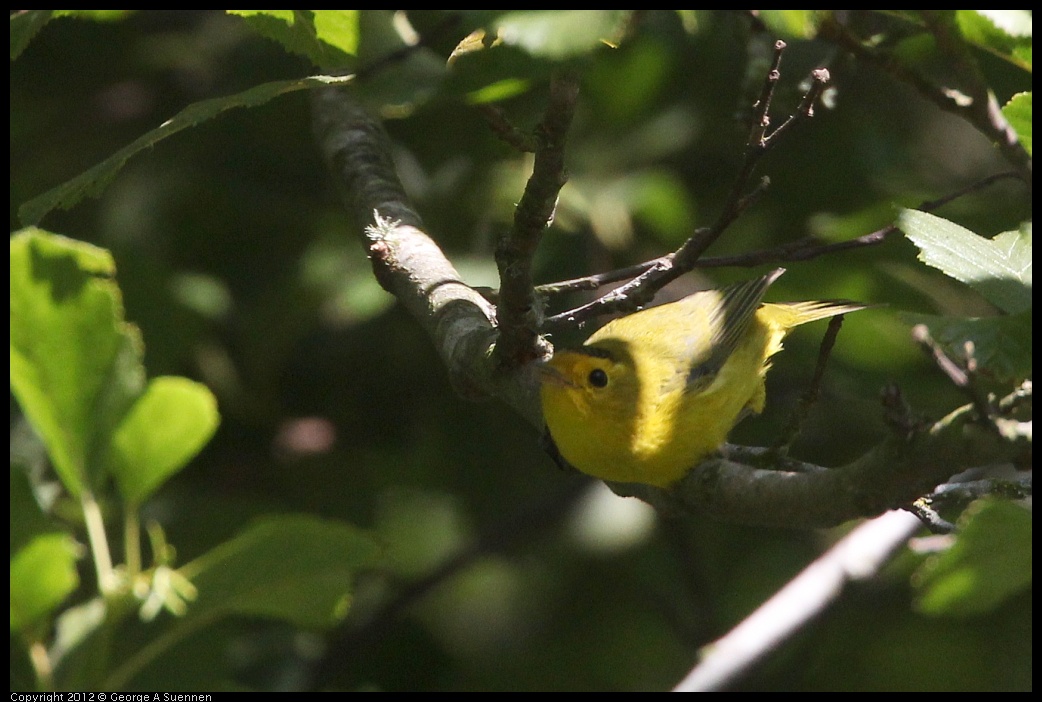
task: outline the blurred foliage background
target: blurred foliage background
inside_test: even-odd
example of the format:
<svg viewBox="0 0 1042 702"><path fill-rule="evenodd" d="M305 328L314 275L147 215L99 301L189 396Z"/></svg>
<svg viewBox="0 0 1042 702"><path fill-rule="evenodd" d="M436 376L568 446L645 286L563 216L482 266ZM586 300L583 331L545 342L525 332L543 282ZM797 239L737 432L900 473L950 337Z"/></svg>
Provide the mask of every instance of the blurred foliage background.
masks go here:
<svg viewBox="0 0 1042 702"><path fill-rule="evenodd" d="M254 109L236 110L167 140L130 162L100 197L46 217L44 227L112 250L129 319L142 327L149 374L175 373L203 380L217 395L224 422L204 452L145 508L163 524L181 563L207 550L260 512L309 512L371 528L386 547L386 567L359 582L348 622L332 633L303 632L260 620L229 623L199 633L139 679L152 687L198 689L222 680L273 689L598 690L669 689L691 667L698 648L728 630L843 533L769 530L691 518L666 520L634 500L617 499L596 481L558 471L538 446L538 432L495 403L470 403L455 396L426 336L373 280L354 222L335 197L312 140L307 94L299 91ZM715 217L741 162L749 116L778 35L743 13L646 11L626 40L576 59L583 83L567 156L570 179L537 261L538 278L547 282L627 265L666 253ZM214 11L151 11L51 22L11 66L11 229L19 205L86 169L195 101L317 71L235 17ZM771 189L708 253L728 256L812 235L836 242L891 224L898 206L915 206L1009 167L981 134L873 67L852 60L829 42L790 35L774 109L778 122L798 104L809 70L827 64L833 79L827 107L782 140L761 164ZM531 163L493 135L476 106L492 98L519 126L531 128L541 116L550 61L507 46L445 62L455 45L486 16L427 11L407 15L430 46L372 74L361 89L383 112L403 182L432 233L471 284L495 286L495 237L509 225ZM742 689L1029 689L1031 685L1031 591L971 619L917 613L907 578L922 557L906 554L876 581L854 589L740 684ZM823 396L795 455L828 466L851 460L883 436L879 388L896 381L917 412L938 418L963 400L915 346L895 310L966 315L987 311L984 303L917 260L914 246L896 235L881 245L794 264L769 293L774 300L844 297L886 305L848 318L831 362ZM732 434L737 443L769 444L811 376L821 330L794 333L770 376L768 410ZM988 237L1030 220L1030 200L1019 183L1005 181L947 206L938 213ZM394 14L374 11L362 14L359 61L365 64L400 47ZM979 59L1001 103L1030 85L1031 75L984 53ZM692 273L663 292L673 296L763 272L724 268ZM870 26L896 20L868 14L853 20Z"/></svg>

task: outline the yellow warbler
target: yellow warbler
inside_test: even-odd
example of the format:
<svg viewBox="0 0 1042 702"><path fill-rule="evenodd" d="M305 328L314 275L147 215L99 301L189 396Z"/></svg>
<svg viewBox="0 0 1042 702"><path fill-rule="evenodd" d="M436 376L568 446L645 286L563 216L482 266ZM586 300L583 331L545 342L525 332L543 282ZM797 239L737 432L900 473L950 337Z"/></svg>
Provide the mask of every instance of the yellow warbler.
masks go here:
<svg viewBox="0 0 1042 702"><path fill-rule="evenodd" d="M785 270L780 268L760 278L721 289L702 291L676 301L615 319L593 334L580 349L559 351L542 369L541 398L545 422L561 455L578 470L604 480L645 483L665 488L684 476L690 469L722 445L734 424L748 412L761 413L765 403L765 378L771 356L781 350L783 337L796 325L862 309L866 306L848 301L762 303L764 292Z"/></svg>

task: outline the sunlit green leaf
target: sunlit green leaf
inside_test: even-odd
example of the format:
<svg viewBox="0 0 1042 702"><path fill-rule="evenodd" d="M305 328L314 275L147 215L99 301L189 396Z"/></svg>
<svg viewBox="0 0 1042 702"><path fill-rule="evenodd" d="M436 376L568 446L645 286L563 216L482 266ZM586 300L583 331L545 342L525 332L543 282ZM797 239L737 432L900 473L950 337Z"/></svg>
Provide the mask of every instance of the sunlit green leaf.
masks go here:
<svg viewBox="0 0 1042 702"><path fill-rule="evenodd" d="M317 39L330 46L334 47L345 54L353 56L357 53L359 38L359 10L314 10L314 25Z"/></svg>
<svg viewBox="0 0 1042 702"><path fill-rule="evenodd" d="M1032 93L1027 92L1014 95L1002 109L1003 114L1015 131L1020 142L1028 153L1032 155Z"/></svg>
<svg viewBox="0 0 1042 702"><path fill-rule="evenodd" d="M773 34L786 39L810 39L816 36L820 19L818 10L760 10L758 14L760 18Z"/></svg>
<svg viewBox="0 0 1042 702"><path fill-rule="evenodd" d="M511 98L524 93L529 89L530 85L529 81L512 78L493 83L478 90L471 92L467 97L468 102L472 104L486 104L493 103Z"/></svg>
<svg viewBox="0 0 1042 702"><path fill-rule="evenodd" d="M219 422L216 400L207 387L180 376L153 378L114 433L111 458L112 471L125 498L130 502L139 503L151 496L168 478L182 468L212 436Z"/></svg>
<svg viewBox="0 0 1042 702"><path fill-rule="evenodd" d="M974 12L987 19L997 28L1010 36L1031 38L1033 30L1033 13L1029 10L1000 10L995 9L991 10L962 11L966 12Z"/></svg>
<svg viewBox="0 0 1042 702"><path fill-rule="evenodd" d="M929 615L970 616L986 613L1029 586L1032 580L1032 519L1029 512L1016 504L1002 500L983 500L968 509L957 539L951 548L929 559L913 579L918 593L918 608Z"/></svg>
<svg viewBox="0 0 1042 702"><path fill-rule="evenodd" d="M498 36L505 44L519 47L536 56L553 59L560 59L585 54L605 44L614 45L628 20L631 11L621 10L525 10L511 12L500 17L495 22Z"/></svg>
<svg viewBox="0 0 1042 702"><path fill-rule="evenodd" d="M1009 313L1020 312L1031 308L1032 259L1031 232L1030 226L1019 232L1004 232L988 240L956 224L934 215L913 210L903 210L899 218L899 226L906 235L920 250L920 260L969 285L999 308Z"/></svg>
<svg viewBox="0 0 1042 702"><path fill-rule="evenodd" d="M963 36L967 41L1031 72L1032 13L1028 10L957 10L956 21Z"/></svg>
<svg viewBox="0 0 1042 702"><path fill-rule="evenodd" d="M109 22L118 21L124 19L134 12L133 10L56 10L53 14L57 17L66 17L89 20L99 22Z"/></svg>
<svg viewBox="0 0 1042 702"><path fill-rule="evenodd" d="M11 614L11 631L23 630L45 618L61 604L79 585L79 578L76 568L77 545L70 535L59 533L52 533L35 537L23 548L12 556L10 568Z"/></svg>
<svg viewBox="0 0 1042 702"><path fill-rule="evenodd" d="M106 250L34 229L20 231L11 240L11 387L23 411L43 441L58 474L68 491L76 496L104 475L104 460L111 432L144 385L140 335L136 328L124 322L120 291L112 279L114 263Z"/></svg>
<svg viewBox="0 0 1042 702"><path fill-rule="evenodd" d="M230 10L226 12L242 17L252 28L265 36L278 42L290 51L306 56L317 66L326 69L345 68L358 51L359 29L359 10Z"/></svg>

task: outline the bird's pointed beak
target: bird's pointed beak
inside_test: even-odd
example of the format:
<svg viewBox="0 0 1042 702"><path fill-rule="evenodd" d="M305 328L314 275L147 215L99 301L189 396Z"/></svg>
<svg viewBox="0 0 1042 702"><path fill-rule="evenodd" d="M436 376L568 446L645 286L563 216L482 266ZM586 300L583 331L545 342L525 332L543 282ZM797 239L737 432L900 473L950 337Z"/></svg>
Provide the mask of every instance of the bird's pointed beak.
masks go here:
<svg viewBox="0 0 1042 702"><path fill-rule="evenodd" d="M545 361L541 361L537 363L540 378L543 383L559 387L571 387L575 385L561 369L559 357L555 357Z"/></svg>

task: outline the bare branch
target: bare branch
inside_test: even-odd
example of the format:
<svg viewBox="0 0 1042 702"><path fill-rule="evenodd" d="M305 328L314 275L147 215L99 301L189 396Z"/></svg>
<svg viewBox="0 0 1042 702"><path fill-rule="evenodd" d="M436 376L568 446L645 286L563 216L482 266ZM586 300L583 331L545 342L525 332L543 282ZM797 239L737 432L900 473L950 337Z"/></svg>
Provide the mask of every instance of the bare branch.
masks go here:
<svg viewBox="0 0 1042 702"><path fill-rule="evenodd" d="M931 357L935 364L951 381L953 385L961 390L970 400L978 415L979 420L998 432L994 421L995 412L975 381L976 367L972 345L968 343L966 350L966 357L961 364L949 357L942 347L932 338L926 325L919 324L912 328L912 337L918 343L925 353Z"/></svg>
<svg viewBox="0 0 1042 702"><path fill-rule="evenodd" d="M905 513L894 510L858 527L815 561L759 608L723 637L703 648L701 662L675 687L673 691L711 691L724 689L750 670L837 599L849 583L871 579L919 528L919 521Z"/></svg>
<svg viewBox="0 0 1042 702"><path fill-rule="evenodd" d="M549 347L540 335L541 309L535 295L531 271L531 262L544 231L552 220L559 193L566 180L564 166L564 147L578 97L579 79L569 71L556 73L551 81L550 98L543 119L536 130L538 144L532 173L515 213L514 224L510 232L499 241L496 250L496 258L500 279L499 308L500 336L495 349L496 364L508 370L549 354Z"/></svg>
<svg viewBox="0 0 1042 702"><path fill-rule="evenodd" d="M932 501L927 497L923 497L918 499L904 509L913 515L932 532L936 534L948 534L953 533L956 529L955 524L943 518L932 506Z"/></svg>
<svg viewBox="0 0 1042 702"><path fill-rule="evenodd" d="M499 107L488 105L481 105L478 109L495 135L503 141L522 153L535 153L538 147L538 140L536 136L517 127L508 120Z"/></svg>
<svg viewBox="0 0 1042 702"><path fill-rule="evenodd" d="M771 67L767 72L759 97L754 106L755 113L750 134L746 145L751 148L762 148L765 142L765 136L770 123L769 110L774 91L781 76L780 69L781 58L786 45L784 41L776 40L774 47L774 54Z"/></svg>
<svg viewBox="0 0 1042 702"><path fill-rule="evenodd" d="M802 427L814 404L818 400L820 389L828 359L837 339L844 318L843 314L830 319L825 335L820 343L819 354L811 384L803 394L791 416L788 426L782 433L774 448L782 456L787 456L789 448L799 435Z"/></svg>
<svg viewBox="0 0 1042 702"><path fill-rule="evenodd" d="M693 269L702 255L744 211L762 197L769 185L769 180L765 177L750 191L749 183L760 160L777 141L776 137L781 128L768 136L766 131L770 122L768 112L774 87L780 77L779 68L784 42L778 41L775 46L774 62L766 77L757 104L753 127L746 145L744 160L720 214L712 225L698 229L676 252L651 261L637 277L594 301L575 309L555 315L545 321L544 330L551 331L576 324L597 316L614 312L632 312L651 301L655 292L685 273ZM810 106L820 93L828 79L828 71L815 71L815 80L805 96L798 111L783 124L787 131L796 121L810 117L813 113Z"/></svg>
<svg viewBox="0 0 1042 702"><path fill-rule="evenodd" d="M708 460L697 466L671 490L644 485L609 483L616 494L638 497L668 513L698 513L730 521L790 528L816 528L833 526L854 518L877 515L887 510L904 508L956 473L979 465L1013 461L1030 449L980 428L973 406L966 405L934 423L904 422L894 428L899 430L850 464L825 471L800 472L754 469L725 458Z"/></svg>
<svg viewBox="0 0 1042 702"><path fill-rule="evenodd" d="M935 84L886 52L870 47L834 18L822 24L820 31L821 37L830 39L862 61L877 65L897 79L911 85L924 97L942 109L966 120L996 145L1010 164L1017 169L1018 175L1030 186L1032 179L1032 158L1018 140L1015 132L1002 113L994 94L987 87L961 36L938 14L928 11L922 11L930 30L966 85L960 87L969 93L969 100L960 99L959 91Z"/></svg>
<svg viewBox="0 0 1042 702"><path fill-rule="evenodd" d="M704 257L700 258L693 264L693 268L740 267L749 267L813 259L838 252L879 245L900 229L892 224L873 232L846 241L836 242L825 242L809 236L777 247L735 255ZM667 256L627 267L585 277L538 286L537 291L543 295L553 295L581 290L593 290L610 283L631 279L660 264ZM922 202L915 209L930 213L957 199L979 191L999 181L1011 179L1021 180L1019 174L1012 171L1005 171L981 179L936 199Z"/></svg>
<svg viewBox="0 0 1042 702"><path fill-rule="evenodd" d="M942 484L938 486L936 490L930 497L933 501L942 501L957 500L964 503L987 496L1001 495L1010 499L1024 499L1032 496L1032 472L1023 471L1010 478L990 478Z"/></svg>
<svg viewBox="0 0 1042 702"><path fill-rule="evenodd" d="M765 139L765 146L768 146L783 133L791 128L800 121L814 116L814 106L821 96L830 80L829 70L821 68L812 71L810 87L803 97L797 110L781 125Z"/></svg>
<svg viewBox="0 0 1042 702"><path fill-rule="evenodd" d="M489 354L497 334L494 307L476 291L466 284L435 242L423 230L423 223L409 202L396 175L383 129L345 90L315 90L313 104L315 132L323 154L348 209L367 223L365 242L376 279L403 304L431 336L458 392L469 398L497 395L537 424L539 415L533 382L517 384L493 377Z"/></svg>

